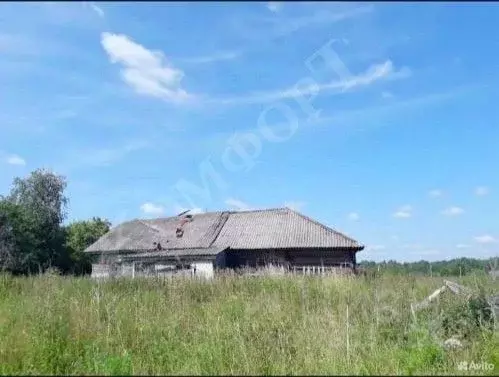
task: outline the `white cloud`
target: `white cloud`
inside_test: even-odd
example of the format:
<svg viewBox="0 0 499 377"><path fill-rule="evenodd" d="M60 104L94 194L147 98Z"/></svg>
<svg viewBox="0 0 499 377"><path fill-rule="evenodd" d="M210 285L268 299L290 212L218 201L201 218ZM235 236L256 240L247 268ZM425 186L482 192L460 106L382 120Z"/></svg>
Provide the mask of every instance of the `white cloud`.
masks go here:
<svg viewBox="0 0 499 377"><path fill-rule="evenodd" d="M465 212L462 208L455 206L447 208L440 213L446 216L458 216L464 213Z"/></svg>
<svg viewBox="0 0 499 377"><path fill-rule="evenodd" d="M358 221L360 219L360 215L359 214L355 212L352 212L348 214L348 219L352 221Z"/></svg>
<svg viewBox="0 0 499 377"><path fill-rule="evenodd" d="M225 204L235 210L240 211L251 210L252 208L246 203L237 199L231 198L229 198L225 200Z"/></svg>
<svg viewBox="0 0 499 377"><path fill-rule="evenodd" d="M490 191L488 187L486 186L480 186L475 188L475 195L480 196L484 196L488 195Z"/></svg>
<svg viewBox="0 0 499 377"><path fill-rule="evenodd" d="M114 34L105 32L101 34L101 43L104 49L107 53L112 63L119 63L122 67L121 71L122 79L139 94L160 98L167 101L176 103L183 102L193 97L181 88L180 84L184 74L182 71L171 66L167 61L163 53L159 51L149 50L143 46L133 41L125 35L121 34Z"/></svg>
<svg viewBox="0 0 499 377"><path fill-rule="evenodd" d="M428 195L433 198L440 197L444 194L443 193L440 189L434 189L429 191Z"/></svg>
<svg viewBox="0 0 499 377"><path fill-rule="evenodd" d="M403 205L405 206L400 207L397 211L392 214L393 217L398 218L408 218L412 217L412 206L408 205Z"/></svg>
<svg viewBox="0 0 499 377"><path fill-rule="evenodd" d="M26 165L26 161L24 159L17 155L11 155L6 158L6 162L11 165L25 166Z"/></svg>
<svg viewBox="0 0 499 377"><path fill-rule="evenodd" d="M90 7L99 17L104 18L105 16L105 15L104 11L100 7L95 4L95 2L88 2L88 4Z"/></svg>
<svg viewBox="0 0 499 377"><path fill-rule="evenodd" d="M289 201L284 203L284 206L296 211L300 211L306 204L305 202L299 201Z"/></svg>
<svg viewBox="0 0 499 377"><path fill-rule="evenodd" d="M262 103L276 101L291 98L307 97L313 95L317 95L321 92L327 92L331 91L342 92L353 89L357 87L368 86L380 80L387 79L395 79L404 78L410 76L411 72L409 68L403 68L397 71L395 70L392 62L388 60L381 64L373 65L364 73L356 76L351 76L342 80L321 84L311 85L297 89L293 87L283 90L252 93L252 94L223 99L218 99L213 101L225 104L236 104L241 103L245 104L252 103Z"/></svg>
<svg viewBox="0 0 499 377"><path fill-rule="evenodd" d="M232 60L236 59L241 56L241 51L223 51L221 52L214 53L210 55L186 58L176 59L182 62L196 64L205 64L212 63L220 61L225 61Z"/></svg>
<svg viewBox="0 0 499 377"><path fill-rule="evenodd" d="M140 208L142 212L148 215L153 215L158 216L163 214L165 210L163 206L153 204L153 203L148 202L141 205Z"/></svg>
<svg viewBox="0 0 499 377"><path fill-rule="evenodd" d="M456 247L458 249L463 249L470 248L470 245L466 244L457 244Z"/></svg>
<svg viewBox="0 0 499 377"><path fill-rule="evenodd" d="M270 11L275 13L279 12L282 8L283 4L281 2L269 1L271 2L267 2L266 6Z"/></svg>
<svg viewBox="0 0 499 377"><path fill-rule="evenodd" d="M497 241L493 236L489 235L480 235L482 236L478 236L474 237L475 241L482 244L487 244L496 243Z"/></svg>
<svg viewBox="0 0 499 377"><path fill-rule="evenodd" d="M134 140L120 146L98 149L91 149L74 152L74 156L70 157L70 166L94 166L103 167L110 166L126 157L130 153L146 148L150 143L146 141L140 141Z"/></svg>
<svg viewBox="0 0 499 377"><path fill-rule="evenodd" d="M321 9L313 13L296 17L280 18L271 23L272 27L270 31L267 27L259 31L268 38L272 36L277 37L286 35L297 31L301 29L322 25L327 25L353 18L372 12L374 8L371 4L366 6L358 7L341 12L335 10L331 11Z"/></svg>

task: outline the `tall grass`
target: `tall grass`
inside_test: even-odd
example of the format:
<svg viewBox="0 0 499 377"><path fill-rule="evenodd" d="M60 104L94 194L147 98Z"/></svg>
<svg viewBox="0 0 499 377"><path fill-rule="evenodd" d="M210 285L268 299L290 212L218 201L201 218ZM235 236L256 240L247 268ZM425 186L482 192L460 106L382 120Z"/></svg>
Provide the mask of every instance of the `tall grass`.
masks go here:
<svg viewBox="0 0 499 377"><path fill-rule="evenodd" d="M68 278L47 275L27 278L0 277L0 373L7 374L281 374L464 374L456 368L460 361L488 362L495 365L494 369L477 373L497 374L499 370L499 334L480 327L469 338L463 339L463 349L446 351L442 345L443 337L438 326L438 320L452 305L452 300L442 300L416 318L411 317L410 303L422 299L443 283L439 278L379 277L374 279L346 277L337 278L301 277L219 277L209 281L185 279L120 279L98 282L85 278ZM499 285L484 278L459 279L472 288L481 288L488 293L499 290Z"/></svg>

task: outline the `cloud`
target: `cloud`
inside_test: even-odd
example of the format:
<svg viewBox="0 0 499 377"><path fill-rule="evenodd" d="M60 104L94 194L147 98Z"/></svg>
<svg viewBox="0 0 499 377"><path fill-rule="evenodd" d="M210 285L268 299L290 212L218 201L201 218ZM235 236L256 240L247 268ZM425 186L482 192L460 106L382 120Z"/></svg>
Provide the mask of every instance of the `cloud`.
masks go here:
<svg viewBox="0 0 499 377"><path fill-rule="evenodd" d="M238 58L243 54L239 51L223 51L221 52L214 53L210 55L194 57L177 59L177 60L185 63L200 64L207 64L222 61L226 61L233 60Z"/></svg>
<svg viewBox="0 0 499 377"><path fill-rule="evenodd" d="M490 191L488 187L486 186L480 186L475 188L475 195L480 196L484 196L488 195Z"/></svg>
<svg viewBox="0 0 499 377"><path fill-rule="evenodd" d="M464 244L457 244L456 247L458 249L463 249L470 248L470 245Z"/></svg>
<svg viewBox="0 0 499 377"><path fill-rule="evenodd" d="M405 78L411 75L411 70L405 67L399 70L395 70L392 62L388 60L383 63L370 66L365 72L359 75L346 78L341 80L328 83L318 84L298 89L294 87L283 90L251 93L251 94L222 99L214 99L213 101L225 104L241 104L263 103L292 98L307 97L313 95L317 95L326 92L342 92L359 87L368 86L380 80L395 79Z"/></svg>
<svg viewBox="0 0 499 377"><path fill-rule="evenodd" d="M26 165L26 161L21 157L17 155L11 155L7 157L6 157L5 161L9 164L11 165L24 166Z"/></svg>
<svg viewBox="0 0 499 377"><path fill-rule="evenodd" d="M239 211L250 210L252 209L248 204L242 201L233 198L229 198L225 200L225 204L231 208Z"/></svg>
<svg viewBox="0 0 499 377"><path fill-rule="evenodd" d="M397 211L392 214L393 217L398 218L408 218L412 217L412 206L408 205L407 205L400 207Z"/></svg>
<svg viewBox="0 0 499 377"><path fill-rule="evenodd" d="M388 118L396 116L406 115L407 112L424 107L433 106L481 90L486 86L482 84L474 84L454 88L443 92L437 92L401 101L395 101L388 104L366 107L360 107L356 109L348 110L341 110L332 115L321 117L313 122L317 124L324 124L329 125L334 123L337 124L363 123L370 122L374 119L378 121L384 118ZM387 123L379 121L379 128ZM375 129L375 126L370 127Z"/></svg>
<svg viewBox="0 0 499 377"><path fill-rule="evenodd" d="M374 8L372 5L368 5L347 10L343 12L333 11L322 9L308 15L296 17L281 18L277 20L272 20L272 30L265 29L261 31L264 32L268 35L272 35L277 37L281 37L305 28L323 25L330 25L334 23L348 19L357 17L364 14L372 12Z"/></svg>
<svg viewBox="0 0 499 377"><path fill-rule="evenodd" d="M92 149L75 153L78 157L73 158L70 160L77 162L77 165L90 166L96 166L101 167L110 166L122 159L130 153L146 148L150 144L145 141L133 141L121 146L112 148Z"/></svg>
<svg viewBox="0 0 499 377"><path fill-rule="evenodd" d="M95 4L95 2L85 2L99 17L104 18L105 16L105 15L104 11L100 7Z"/></svg>
<svg viewBox="0 0 499 377"><path fill-rule="evenodd" d="M141 205L140 208L143 213L149 215L159 216L163 214L165 210L163 206L153 204L153 203L148 202Z"/></svg>
<svg viewBox="0 0 499 377"><path fill-rule="evenodd" d="M125 35L121 34L114 34L105 32L101 34L101 44L108 55L111 63L116 63L122 66L121 73L122 79L139 94L160 98L166 101L176 103L185 102L193 97L180 87L181 81L185 74L182 71L171 66L166 60L164 54L160 51L149 50L143 46L133 41Z"/></svg>
<svg viewBox="0 0 499 377"><path fill-rule="evenodd" d="M288 201L284 203L284 206L291 209L296 211L300 211L306 204L305 202L299 201Z"/></svg>
<svg viewBox="0 0 499 377"><path fill-rule="evenodd" d="M279 12L282 8L283 4L281 2L269 1L271 2L267 2L266 6L270 11L275 13Z"/></svg>
<svg viewBox="0 0 499 377"><path fill-rule="evenodd" d="M482 236L478 236L474 237L474 238L477 243L486 244L496 243L497 241L493 236L489 235L480 235Z"/></svg>
<svg viewBox="0 0 499 377"><path fill-rule="evenodd" d="M446 216L458 216L464 213L465 211L461 208L456 206L452 206L452 207L447 208L440 213Z"/></svg>
<svg viewBox="0 0 499 377"><path fill-rule="evenodd" d="M352 212L348 214L348 219L352 221L358 221L360 218L359 214L355 212Z"/></svg>
<svg viewBox="0 0 499 377"><path fill-rule="evenodd" d="M441 197L443 194L443 192L439 189L434 189L429 191L428 195L433 198Z"/></svg>

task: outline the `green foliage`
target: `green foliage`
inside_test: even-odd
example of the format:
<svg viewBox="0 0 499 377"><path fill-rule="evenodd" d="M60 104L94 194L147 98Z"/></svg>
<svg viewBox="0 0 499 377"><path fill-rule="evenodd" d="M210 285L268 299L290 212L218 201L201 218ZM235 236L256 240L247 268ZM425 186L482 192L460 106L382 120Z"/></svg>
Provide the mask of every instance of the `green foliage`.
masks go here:
<svg viewBox="0 0 499 377"><path fill-rule="evenodd" d="M15 178L10 194L0 201L0 220L5 230L0 234L2 247L1 260L3 269L16 274L23 274L34 273L45 270L49 267L56 267L63 271L67 271L70 267L70 258L64 246L64 235L61 228L61 224L65 216L65 208L68 201L63 192L66 186L65 178L54 174L52 172L39 169L31 173L28 177L23 179Z"/></svg>
<svg viewBox="0 0 499 377"><path fill-rule="evenodd" d="M63 273L71 273L82 274L91 272L91 264L83 250L110 229L108 221L97 218L91 220L74 223L66 227L61 226L65 217L68 200L64 193L67 184L65 178L49 171L38 169L30 174L26 179L15 178L12 189L9 195L5 197L0 197L0 266L2 270L17 274L29 274L42 272L50 268L56 268Z"/></svg>
<svg viewBox="0 0 499 377"><path fill-rule="evenodd" d="M36 220L32 213L22 206L4 199L0 203L0 261L2 269L15 274L19 274L31 272L38 272L42 267L43 261L43 251L41 243L37 236L39 232Z"/></svg>
<svg viewBox="0 0 499 377"><path fill-rule="evenodd" d="M102 236L109 231L111 224L109 221L96 217L95 216L92 220L75 222L65 227L66 247L70 254L73 265L73 272L78 275L91 273L91 261L88 255L83 252L89 246L95 242Z"/></svg>
<svg viewBox="0 0 499 377"><path fill-rule="evenodd" d="M423 260L415 262L406 262L402 263L391 260L378 263L371 261L361 261L358 265L362 268L369 274L376 273L381 273L391 275L406 275L410 274L424 276L463 276L473 274L484 274L490 270L493 266L497 266L497 262L498 258L492 258L483 260L471 258L459 258L445 261L428 262Z"/></svg>

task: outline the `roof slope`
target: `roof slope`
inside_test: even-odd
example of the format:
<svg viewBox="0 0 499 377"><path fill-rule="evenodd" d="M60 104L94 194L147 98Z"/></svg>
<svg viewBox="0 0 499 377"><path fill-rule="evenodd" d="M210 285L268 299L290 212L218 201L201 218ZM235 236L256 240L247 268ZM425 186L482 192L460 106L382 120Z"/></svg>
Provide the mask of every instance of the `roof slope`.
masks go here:
<svg viewBox="0 0 499 377"><path fill-rule="evenodd" d="M356 248L360 246L356 241L299 213L287 208L279 209L231 213L214 243L215 247L229 247L233 249L256 249L279 248Z"/></svg>
<svg viewBox="0 0 499 377"><path fill-rule="evenodd" d="M222 211L192 215L192 221L183 226L184 234L179 239L176 235L176 230L180 223L181 217L162 218L150 220L133 220L122 224L112 229L84 251L89 252L102 251L137 250L150 250L155 249L154 242L160 243L163 249L173 249L208 248L214 241L219 231L220 226L226 216L222 216Z"/></svg>
<svg viewBox="0 0 499 377"><path fill-rule="evenodd" d="M227 248L236 249L323 248L350 248L360 250L364 247L356 241L322 224L288 208L236 212L214 212L192 215L192 221L186 223L181 227L184 231L182 237L176 237L176 230L183 217L174 217L149 220L135 220L124 223L111 230L92 245L85 250L88 252L132 251L153 250L157 247L155 243L160 243L163 249L171 250L180 249Z"/></svg>

